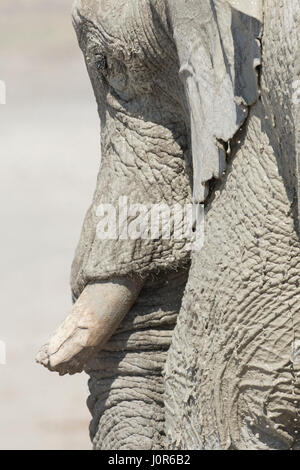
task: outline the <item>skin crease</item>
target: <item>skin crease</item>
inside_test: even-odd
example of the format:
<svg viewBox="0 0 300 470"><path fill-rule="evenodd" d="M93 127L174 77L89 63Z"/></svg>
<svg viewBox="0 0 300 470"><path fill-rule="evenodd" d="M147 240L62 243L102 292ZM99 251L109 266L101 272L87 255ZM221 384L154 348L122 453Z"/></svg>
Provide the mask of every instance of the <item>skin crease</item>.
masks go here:
<svg viewBox="0 0 300 470"><path fill-rule="evenodd" d="M300 8L298 3L266 0L264 4L264 27L262 39L263 63L261 78L261 99L252 109L246 126L232 143L233 153L224 181L216 185L213 195L207 204L205 244L202 251L194 256L187 288L166 364L166 388L165 392L167 447L171 449L250 449L275 450L299 449L300 423L299 419L300 375L298 353L300 334L299 304L300 300L299 280L300 254L295 176L299 178L296 167L295 127L299 124L298 118L299 108L292 103L295 60L300 29Z"/></svg>
<svg viewBox="0 0 300 470"><path fill-rule="evenodd" d="M300 6L278 0L264 0L264 33L260 38L244 1L236 2L245 14L240 16L221 0L211 2L190 0L186 24L175 16L183 5L182 0L135 0L131 2L82 0L75 3L74 23L97 100L101 123L102 163L92 206L86 217L72 269L72 288L74 299L79 299L87 284L139 273L147 279L135 303L108 342L86 365L85 370L90 376L88 405L93 417L89 431L95 449L299 449L299 354L300 334L299 239L297 231L295 120L296 112L291 103L295 46L299 42ZM196 133L203 122L193 122L196 99L205 116L203 127L210 142L197 149L207 174L220 170L216 157L211 169L209 155L202 151L215 145L224 152L224 141L218 133L223 125L230 153L222 180L209 182L205 207L205 240L203 250L192 254L191 269L183 244L160 240L149 243L117 240L98 243L95 234L95 209L101 202L116 204L120 194L128 196L130 201L153 204L162 201L183 204L192 200L191 129ZM204 13L209 20L201 26L203 57L194 56L186 47ZM257 50L261 43L263 56L261 73L256 76ZM261 19L261 2L254 2L252 14ZM182 67L189 72L179 80L179 71Z"/></svg>

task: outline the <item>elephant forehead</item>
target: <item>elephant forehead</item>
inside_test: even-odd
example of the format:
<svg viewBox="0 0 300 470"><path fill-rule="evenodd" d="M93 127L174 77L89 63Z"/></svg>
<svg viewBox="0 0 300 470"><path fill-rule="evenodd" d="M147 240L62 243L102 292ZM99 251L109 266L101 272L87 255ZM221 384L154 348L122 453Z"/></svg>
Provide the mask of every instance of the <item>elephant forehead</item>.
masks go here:
<svg viewBox="0 0 300 470"><path fill-rule="evenodd" d="M157 87L172 95L177 96L181 91L178 75L179 64L175 44L171 37L168 25L165 0L133 0L129 1L117 0L96 1L92 0L77 0L73 12L74 23L79 39L80 45L85 55L86 61L98 84L102 83L98 91L104 90L102 94L107 93L106 84L110 84L110 91L114 90L121 99L128 101L139 95L148 95L157 94ZM171 77L167 85L165 76Z"/></svg>
<svg viewBox="0 0 300 470"><path fill-rule="evenodd" d="M83 17L96 23L98 22L114 20L114 24L117 18L117 23L119 23L121 18L125 12L127 15L130 8L130 4L137 0L131 0L131 2L127 2L126 0L75 0L73 10L78 13Z"/></svg>
<svg viewBox="0 0 300 470"><path fill-rule="evenodd" d="M154 41L156 34L155 29L162 27L168 29L165 11L165 0L130 0L129 2L125 0L76 0L73 9L73 19L76 28L98 32L98 37L101 42L113 46L111 49L118 47L118 44L125 42L127 47L133 44L135 49L140 49L137 47L141 42L143 46L150 41ZM156 43L151 45L155 47Z"/></svg>

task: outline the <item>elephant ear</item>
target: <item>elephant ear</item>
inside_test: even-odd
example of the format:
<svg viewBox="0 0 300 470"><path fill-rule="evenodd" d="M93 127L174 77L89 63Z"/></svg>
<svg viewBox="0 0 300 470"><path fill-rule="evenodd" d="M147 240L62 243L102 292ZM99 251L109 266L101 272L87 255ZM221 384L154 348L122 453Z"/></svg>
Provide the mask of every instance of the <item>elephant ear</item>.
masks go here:
<svg viewBox="0 0 300 470"><path fill-rule="evenodd" d="M207 183L213 178L220 178L226 167L226 143L230 141L247 118L248 108L257 101L259 94L256 68L260 63L259 37L260 33L259 8L260 1L231 0L230 3L224 0L168 0L168 9L180 63L180 75L184 84L190 116L193 162L194 184L194 203L203 203L207 194ZM246 7L251 3L251 11Z"/></svg>

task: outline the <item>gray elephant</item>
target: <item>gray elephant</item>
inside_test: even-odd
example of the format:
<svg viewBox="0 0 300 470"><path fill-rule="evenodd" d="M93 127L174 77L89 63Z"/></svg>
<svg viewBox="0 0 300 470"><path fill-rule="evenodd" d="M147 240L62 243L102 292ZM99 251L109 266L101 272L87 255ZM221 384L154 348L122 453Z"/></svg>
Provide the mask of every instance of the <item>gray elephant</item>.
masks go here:
<svg viewBox="0 0 300 470"><path fill-rule="evenodd" d="M37 360L48 368L61 374L85 371L90 375L88 404L93 417L89 431L96 449L300 449L299 401L300 397L300 288L299 284L300 246L298 235L298 181L300 60L298 54L300 26L300 3L295 0L235 0L77 0L74 7L73 20L97 101L101 123L102 161L93 202L87 214L72 269L73 310L39 354ZM177 237L178 227L186 234L184 211L168 211L170 229L165 237L163 222L154 238L140 228L153 207L167 208L193 206L189 236ZM119 198L130 206L145 207L143 219L138 212L124 212ZM201 250L194 247L199 225L205 231ZM115 236L104 236L103 217ZM118 224L103 212L110 207ZM134 236L128 237L128 223Z"/></svg>

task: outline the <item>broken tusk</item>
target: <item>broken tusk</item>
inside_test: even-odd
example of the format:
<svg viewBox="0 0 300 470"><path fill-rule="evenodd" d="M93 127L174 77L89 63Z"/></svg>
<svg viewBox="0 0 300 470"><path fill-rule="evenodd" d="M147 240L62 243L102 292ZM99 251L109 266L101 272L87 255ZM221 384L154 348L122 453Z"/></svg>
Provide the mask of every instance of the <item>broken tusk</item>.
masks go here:
<svg viewBox="0 0 300 470"><path fill-rule="evenodd" d="M42 347L36 358L36 362L40 363L52 371L57 371L60 375L73 374L82 371L91 357L102 348L114 333L125 316L131 308L137 298L145 280L126 277L108 281L104 281L87 285L76 302L71 312L46 345Z"/></svg>

